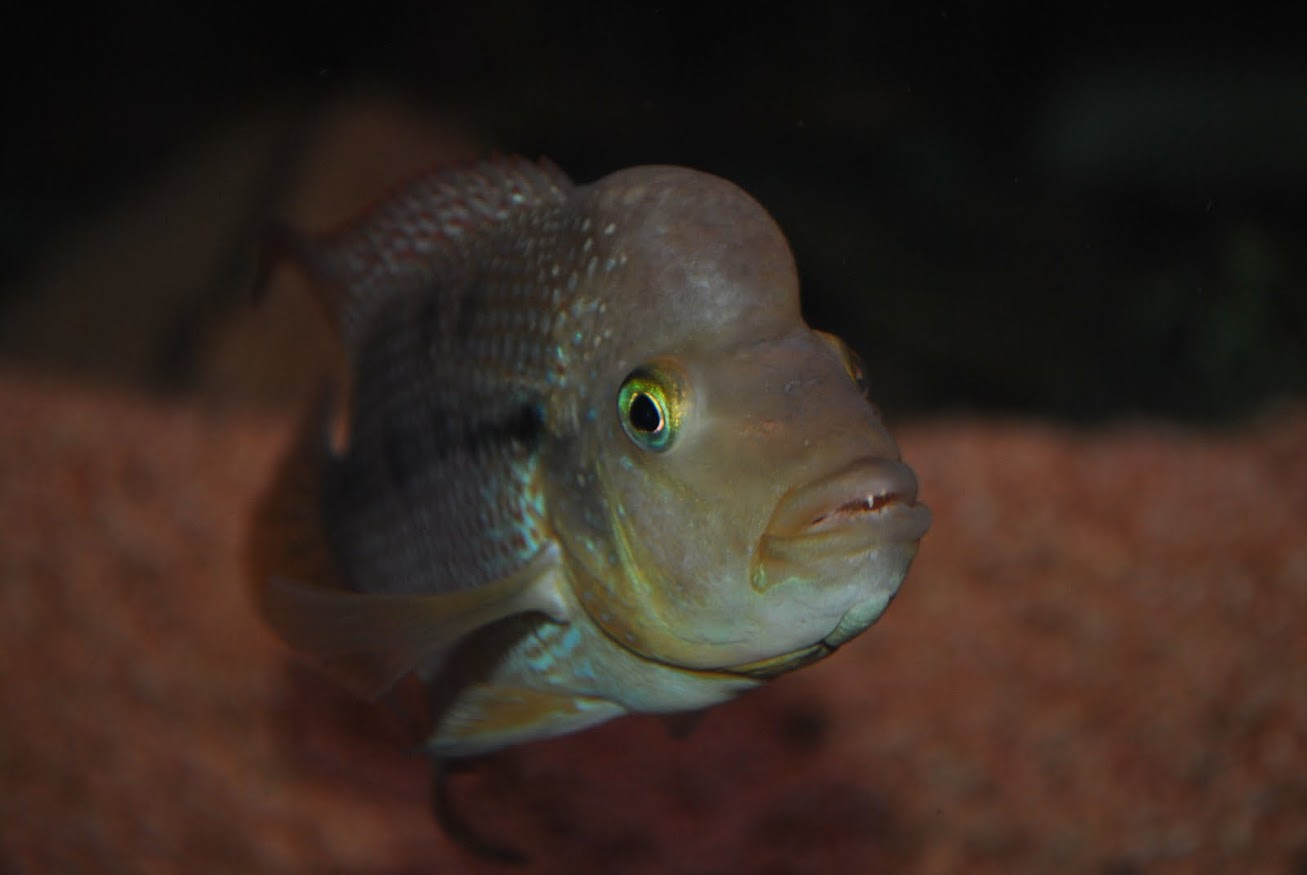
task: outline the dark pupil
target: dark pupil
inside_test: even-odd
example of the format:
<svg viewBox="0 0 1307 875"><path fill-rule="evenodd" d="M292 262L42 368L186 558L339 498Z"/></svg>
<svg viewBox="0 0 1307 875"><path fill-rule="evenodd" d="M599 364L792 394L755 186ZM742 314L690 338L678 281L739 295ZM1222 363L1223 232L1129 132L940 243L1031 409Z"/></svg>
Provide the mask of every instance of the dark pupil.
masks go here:
<svg viewBox="0 0 1307 875"><path fill-rule="evenodd" d="M647 394L639 393L632 399L628 414L629 421L632 427L641 432L648 433L658 432L662 425L662 417L657 405Z"/></svg>

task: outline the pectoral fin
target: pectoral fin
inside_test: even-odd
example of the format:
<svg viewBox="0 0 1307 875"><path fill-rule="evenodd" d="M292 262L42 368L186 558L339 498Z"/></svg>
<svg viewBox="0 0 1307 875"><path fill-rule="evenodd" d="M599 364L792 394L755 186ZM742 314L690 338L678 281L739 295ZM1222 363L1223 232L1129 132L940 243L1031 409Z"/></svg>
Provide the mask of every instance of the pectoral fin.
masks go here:
<svg viewBox="0 0 1307 875"><path fill-rule="evenodd" d="M492 583L447 593L407 595L365 593L315 585L281 576L273 576L258 591L261 610L267 622L288 645L321 663L324 669L353 691L367 698L378 698L406 674L446 652L472 631L508 616L530 612L541 612L557 622L568 622L568 605L563 597L558 548L550 544L514 574Z"/></svg>

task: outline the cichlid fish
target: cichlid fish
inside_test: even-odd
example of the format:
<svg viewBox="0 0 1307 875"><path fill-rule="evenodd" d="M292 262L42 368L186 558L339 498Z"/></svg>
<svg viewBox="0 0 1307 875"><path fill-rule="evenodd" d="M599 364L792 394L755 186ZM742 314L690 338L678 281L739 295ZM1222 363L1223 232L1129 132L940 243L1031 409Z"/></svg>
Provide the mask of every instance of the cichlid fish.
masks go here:
<svg viewBox="0 0 1307 875"><path fill-rule="evenodd" d="M511 158L419 176L343 230L317 238L293 237L287 245L314 278L342 339L351 375L342 437L333 445L326 410L313 418L262 507L254 535L258 603L275 633L365 696L381 696L405 675L415 674L430 692L432 724L425 748L438 758L459 757L582 729L625 713L700 710L825 656L875 622L893 597L930 523L915 480L867 395L859 359L839 338L809 328L801 319L795 266L785 239L769 215L743 191L720 178L679 167L639 166L578 187L551 165Z"/></svg>

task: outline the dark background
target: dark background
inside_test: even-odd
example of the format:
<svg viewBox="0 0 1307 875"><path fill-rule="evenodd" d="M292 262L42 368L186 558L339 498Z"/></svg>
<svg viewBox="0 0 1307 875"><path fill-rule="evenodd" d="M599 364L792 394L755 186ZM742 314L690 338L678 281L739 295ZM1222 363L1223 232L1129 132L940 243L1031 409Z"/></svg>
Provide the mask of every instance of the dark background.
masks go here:
<svg viewBox="0 0 1307 875"><path fill-rule="evenodd" d="M897 417L939 411L1028 412L1081 422L1132 415L1213 421L1243 416L1307 389L1307 40L1294 18L1236 4L1159 7L1068 4L1033 12L1014 4L723 4L693 11L652 5L581 7L504 2L290 7L256 13L220 4L106 5L97 9L28 8L4 13L5 102L0 154L0 319L20 302L22 280L77 217L108 209L225 119L276 93L313 108L360 84L397 94L470 126L502 150L550 156L580 182L638 162L683 163L731 177L766 204L790 236L799 261L810 322L845 334L867 357L875 397Z"/></svg>

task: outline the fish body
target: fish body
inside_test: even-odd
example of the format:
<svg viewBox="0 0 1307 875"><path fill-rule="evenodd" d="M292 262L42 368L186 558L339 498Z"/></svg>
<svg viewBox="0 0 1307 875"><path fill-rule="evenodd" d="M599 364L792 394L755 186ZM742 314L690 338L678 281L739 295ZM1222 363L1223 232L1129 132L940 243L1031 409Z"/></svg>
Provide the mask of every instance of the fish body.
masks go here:
<svg viewBox="0 0 1307 875"><path fill-rule="evenodd" d="M764 209L729 181L680 167L638 167L578 187L551 166L510 158L420 176L340 231L287 244L316 280L345 347L351 376L342 447L328 439L324 414L311 420L263 506L253 538L258 602L274 631L355 689L375 697L412 673L430 690L433 722L426 748L439 757L463 756L581 729L628 712L666 713L707 707L828 654L873 623L893 597L930 522L913 477L869 400L856 356L835 337L810 329L801 319L795 267L786 240Z"/></svg>

